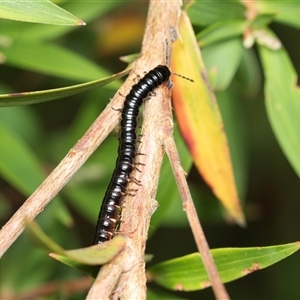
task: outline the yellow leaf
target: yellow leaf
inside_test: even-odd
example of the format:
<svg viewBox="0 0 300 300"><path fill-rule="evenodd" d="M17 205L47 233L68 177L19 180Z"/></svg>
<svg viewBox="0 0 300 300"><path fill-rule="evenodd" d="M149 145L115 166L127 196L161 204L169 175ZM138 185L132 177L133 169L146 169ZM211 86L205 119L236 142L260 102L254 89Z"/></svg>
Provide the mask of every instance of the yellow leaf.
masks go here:
<svg viewBox="0 0 300 300"><path fill-rule="evenodd" d="M194 79L194 84L176 76L173 76L174 83L173 94L173 103L178 122L183 136L188 146L190 152L199 171L204 179L225 207L236 222L241 225L245 224L244 215L241 208L236 188L228 145L223 123L215 96L210 87L201 55L190 21L185 13L182 13L179 24L179 37L174 44L173 50L172 71Z"/></svg>

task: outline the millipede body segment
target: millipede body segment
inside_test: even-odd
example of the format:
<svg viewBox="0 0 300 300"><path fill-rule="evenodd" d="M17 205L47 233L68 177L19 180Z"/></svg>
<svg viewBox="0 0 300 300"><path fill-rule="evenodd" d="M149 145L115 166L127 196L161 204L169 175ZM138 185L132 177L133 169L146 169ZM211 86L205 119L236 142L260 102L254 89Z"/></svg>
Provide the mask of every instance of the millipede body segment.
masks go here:
<svg viewBox="0 0 300 300"><path fill-rule="evenodd" d="M116 166L102 203L98 218L94 240L94 244L102 243L111 239L115 234L120 224L122 200L126 193L126 189L129 182L131 174L134 168L135 158L137 151L137 126L139 111L140 107L145 99L159 86L165 82L168 82L170 77L171 73L168 67L163 65L158 65L157 67L147 73L137 84L133 85L129 93L125 98L124 106L121 112L121 117L119 139L118 156L116 162Z"/></svg>

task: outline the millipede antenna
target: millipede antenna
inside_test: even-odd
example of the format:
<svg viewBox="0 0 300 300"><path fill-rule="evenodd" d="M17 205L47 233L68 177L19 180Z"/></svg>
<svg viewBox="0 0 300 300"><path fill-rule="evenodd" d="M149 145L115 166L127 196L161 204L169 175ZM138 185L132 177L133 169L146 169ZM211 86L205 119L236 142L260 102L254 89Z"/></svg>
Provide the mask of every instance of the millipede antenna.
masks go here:
<svg viewBox="0 0 300 300"><path fill-rule="evenodd" d="M171 74L182 78L191 82L194 82L194 80L188 77L184 76L180 74L171 72Z"/></svg>
<svg viewBox="0 0 300 300"><path fill-rule="evenodd" d="M171 49L170 51L169 43L168 39L165 39L166 47L166 64L169 68L170 64L170 54L169 56ZM192 79L177 73L171 72L172 75L175 75L191 82L194 82L194 80Z"/></svg>

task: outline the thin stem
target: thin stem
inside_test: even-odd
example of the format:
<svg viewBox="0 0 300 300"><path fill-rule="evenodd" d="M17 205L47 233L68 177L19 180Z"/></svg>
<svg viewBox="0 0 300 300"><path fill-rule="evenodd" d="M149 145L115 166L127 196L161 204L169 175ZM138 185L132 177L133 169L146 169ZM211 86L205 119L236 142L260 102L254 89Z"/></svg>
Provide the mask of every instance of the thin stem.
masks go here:
<svg viewBox="0 0 300 300"><path fill-rule="evenodd" d="M185 173L181 166L179 157L176 146L174 141L173 136L169 135L169 137L166 136L164 140L165 149L172 167L173 172L183 203L183 207L186 212L194 237L198 250L201 254L202 260L208 274L214 292L217 299L223 300L230 299L223 284L222 283L220 278L212 256L201 225L185 178ZM166 130L167 133L170 130Z"/></svg>

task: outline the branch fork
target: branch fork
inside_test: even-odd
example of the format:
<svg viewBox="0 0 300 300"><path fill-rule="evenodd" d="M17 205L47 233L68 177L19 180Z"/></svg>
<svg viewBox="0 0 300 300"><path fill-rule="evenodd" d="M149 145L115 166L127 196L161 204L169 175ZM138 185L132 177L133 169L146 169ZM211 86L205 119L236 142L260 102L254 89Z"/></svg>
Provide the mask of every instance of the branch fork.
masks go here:
<svg viewBox="0 0 300 300"><path fill-rule="evenodd" d="M123 252L118 255L113 261L103 266L87 296L87 299L146 299L146 281L144 255L150 218L157 206L155 199L163 156L165 150L168 155L179 190L183 200L183 207L189 219L198 249L201 253L211 281L217 299L229 299L225 289L221 282L211 256L189 191L173 137L173 128L170 85L164 84L156 90L154 95L145 103L144 120L142 131L142 141L139 152L147 154L137 156L137 163L145 165L140 172L135 171L132 177L136 179L129 183L128 189L136 189L136 181L141 183L134 197L128 195L122 211L122 220L119 233L128 237L127 242ZM176 30L181 11L179 6L183 3L179 0L174 1L152 0L150 5L141 54L139 58L133 63L133 70L109 104L82 137L61 162L0 231L0 258L24 229L23 218L33 220L70 179L114 128L119 120L119 111L111 107L122 107L124 100L123 93L130 90L131 86L135 83L137 74L142 74L160 64L166 64L166 40L174 41L174 30Z"/></svg>

